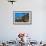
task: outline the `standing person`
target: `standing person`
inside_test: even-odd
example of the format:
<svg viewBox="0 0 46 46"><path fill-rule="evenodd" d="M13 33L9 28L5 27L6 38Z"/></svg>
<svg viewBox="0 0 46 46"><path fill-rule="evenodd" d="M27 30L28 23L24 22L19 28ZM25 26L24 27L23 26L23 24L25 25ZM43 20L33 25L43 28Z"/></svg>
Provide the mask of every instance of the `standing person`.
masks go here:
<svg viewBox="0 0 46 46"><path fill-rule="evenodd" d="M3 46L7 46L5 45L7 44L3 43L2 42Z"/></svg>
<svg viewBox="0 0 46 46"><path fill-rule="evenodd" d="M25 34L24 33L20 33L18 36L20 39L20 43L19 41L20 45L21 46L25 45L24 41L23 37L24 39Z"/></svg>

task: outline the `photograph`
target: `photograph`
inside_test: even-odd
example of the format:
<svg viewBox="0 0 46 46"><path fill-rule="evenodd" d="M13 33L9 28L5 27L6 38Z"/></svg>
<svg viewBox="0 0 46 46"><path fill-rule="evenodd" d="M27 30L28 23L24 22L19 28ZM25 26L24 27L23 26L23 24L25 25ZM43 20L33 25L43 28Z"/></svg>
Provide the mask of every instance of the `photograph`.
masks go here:
<svg viewBox="0 0 46 46"><path fill-rule="evenodd" d="M16 13L15 17L16 15L15 19L15 22L29 22L29 13Z"/></svg>
<svg viewBox="0 0 46 46"><path fill-rule="evenodd" d="M30 11L14 11L13 14L13 24L32 24L32 12Z"/></svg>

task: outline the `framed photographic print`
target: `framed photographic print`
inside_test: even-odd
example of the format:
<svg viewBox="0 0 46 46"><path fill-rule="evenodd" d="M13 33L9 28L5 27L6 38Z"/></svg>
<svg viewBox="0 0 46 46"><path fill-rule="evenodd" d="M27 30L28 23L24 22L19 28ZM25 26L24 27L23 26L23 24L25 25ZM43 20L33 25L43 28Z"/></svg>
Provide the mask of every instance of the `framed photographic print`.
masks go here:
<svg viewBox="0 0 46 46"><path fill-rule="evenodd" d="M25 24L24 25L28 24L32 24L32 11L13 11L13 24L21 25Z"/></svg>

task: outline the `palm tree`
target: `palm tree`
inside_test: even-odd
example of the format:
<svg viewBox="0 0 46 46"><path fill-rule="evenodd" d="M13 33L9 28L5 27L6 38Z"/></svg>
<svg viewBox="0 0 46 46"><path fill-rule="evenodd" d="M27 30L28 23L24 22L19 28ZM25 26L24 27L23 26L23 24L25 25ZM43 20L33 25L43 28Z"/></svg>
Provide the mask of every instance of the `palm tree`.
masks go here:
<svg viewBox="0 0 46 46"><path fill-rule="evenodd" d="M22 17L22 21L24 22L28 22L29 20L29 14L28 13Z"/></svg>

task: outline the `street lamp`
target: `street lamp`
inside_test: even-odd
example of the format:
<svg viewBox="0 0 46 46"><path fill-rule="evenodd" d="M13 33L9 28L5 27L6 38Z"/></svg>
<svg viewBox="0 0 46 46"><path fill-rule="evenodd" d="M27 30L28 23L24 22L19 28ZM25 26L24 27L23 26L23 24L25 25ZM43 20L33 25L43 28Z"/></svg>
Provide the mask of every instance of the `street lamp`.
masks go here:
<svg viewBox="0 0 46 46"><path fill-rule="evenodd" d="M15 0L8 0L8 2L11 2L12 4L17 1Z"/></svg>

